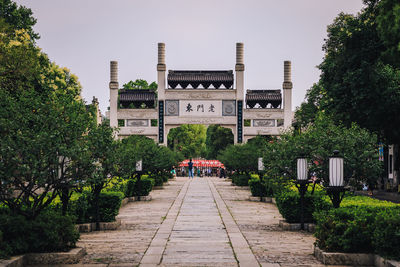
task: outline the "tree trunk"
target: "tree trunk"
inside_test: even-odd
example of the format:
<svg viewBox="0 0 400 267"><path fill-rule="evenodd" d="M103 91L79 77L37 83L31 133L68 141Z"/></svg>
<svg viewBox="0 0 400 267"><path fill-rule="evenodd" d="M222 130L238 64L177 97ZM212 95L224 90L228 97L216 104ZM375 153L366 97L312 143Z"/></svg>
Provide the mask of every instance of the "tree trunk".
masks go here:
<svg viewBox="0 0 400 267"><path fill-rule="evenodd" d="M100 218L99 201L99 196L101 191L101 187L95 187L93 192L94 196L95 213L95 217L96 229L98 232L100 229Z"/></svg>
<svg viewBox="0 0 400 267"><path fill-rule="evenodd" d="M69 201L69 193L70 193L68 188L67 187L63 187L61 191L61 195L62 209L62 215L65 216L67 212Z"/></svg>

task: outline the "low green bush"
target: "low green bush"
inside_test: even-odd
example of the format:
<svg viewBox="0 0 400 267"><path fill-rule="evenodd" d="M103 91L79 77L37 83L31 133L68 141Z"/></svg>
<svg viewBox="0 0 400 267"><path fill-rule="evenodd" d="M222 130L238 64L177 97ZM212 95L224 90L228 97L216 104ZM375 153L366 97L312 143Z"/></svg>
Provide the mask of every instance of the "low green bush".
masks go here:
<svg viewBox="0 0 400 267"><path fill-rule="evenodd" d="M248 183L252 194L252 196L259 197L263 197L267 196L266 187L264 183L260 179L258 176L259 175L251 175L251 177Z"/></svg>
<svg viewBox="0 0 400 267"><path fill-rule="evenodd" d="M79 238L79 233L76 231L73 220L70 216L63 216L53 210L45 210L35 218L29 220L20 215L6 214L0 214L0 230L2 233L2 237L0 243L0 254L3 258L8 256L32 252L45 252L66 251L75 246L76 242Z"/></svg>
<svg viewBox="0 0 400 267"><path fill-rule="evenodd" d="M317 239L316 243L318 246L326 251L345 252L370 253L375 252L372 243L372 236L375 228L374 223L378 208L368 207L346 207L324 211L315 212L314 217L316 221L316 228L315 235Z"/></svg>
<svg viewBox="0 0 400 267"><path fill-rule="evenodd" d="M400 261L400 253L398 249L400 246L400 208L391 208L389 209L385 209L378 212L375 218L375 226L373 232L373 238L372 243L374 247L376 253L382 256L395 259Z"/></svg>
<svg viewBox="0 0 400 267"><path fill-rule="evenodd" d="M119 209L121 205L122 199L124 198L125 194L121 192L101 192L99 196L99 214L101 222L109 222L114 221L116 216L118 215ZM73 209L75 214L77 218L77 223L82 223L95 222L96 218L96 212L94 202L90 192L85 191L81 196L74 204L75 208Z"/></svg>
<svg viewBox="0 0 400 267"><path fill-rule="evenodd" d="M134 192L136 181L136 179L129 179L127 182L127 188L125 194L126 197L132 197L134 196Z"/></svg>
<svg viewBox="0 0 400 267"><path fill-rule="evenodd" d="M155 183L156 182L147 175L142 175L140 180L139 180L136 182L134 192L134 196L145 196L149 195L150 191L152 190Z"/></svg>
<svg viewBox="0 0 400 267"><path fill-rule="evenodd" d="M367 253L375 253L388 258L400 259L400 252L392 248L400 247L400 205L393 203L379 200L364 196L350 196L344 198L340 208L327 211L321 211L314 214L316 221L316 230L315 235L317 239L317 245L321 248L327 251L342 252Z"/></svg>
<svg viewBox="0 0 400 267"><path fill-rule="evenodd" d="M281 214L287 222L292 223L299 223L301 219L301 210L300 195L298 191L288 190L290 191L282 191L276 196L276 204ZM304 212L303 214L304 222L314 222L313 213L316 211L327 210L331 208L331 204L327 200L325 196L322 192L316 192L313 194L307 192L304 197Z"/></svg>
<svg viewBox="0 0 400 267"><path fill-rule="evenodd" d="M127 193L128 179L123 179L119 177L113 177L109 183L107 185L102 191L103 192L123 192L125 195L126 191Z"/></svg>
<svg viewBox="0 0 400 267"><path fill-rule="evenodd" d="M237 173L233 174L231 178L232 178L232 183L233 183L238 186L248 186L248 182L250 178L250 175L246 173Z"/></svg>
<svg viewBox="0 0 400 267"><path fill-rule="evenodd" d="M154 186L162 186L164 182L163 177L161 174L155 173L153 175L153 173L149 175L149 179L150 178L154 180Z"/></svg>
<svg viewBox="0 0 400 267"><path fill-rule="evenodd" d="M163 180L164 182L168 182L169 179L173 179L174 177L172 173L170 172L163 172Z"/></svg>
<svg viewBox="0 0 400 267"><path fill-rule="evenodd" d="M271 178L263 177L263 182L265 189L265 193L267 197L273 197L274 195L274 188L273 179Z"/></svg>
<svg viewBox="0 0 400 267"><path fill-rule="evenodd" d="M290 189L293 185L293 183L289 181L289 180L282 177L279 177L271 178L267 176L264 176L263 179L266 188L267 194L267 196L272 197L278 196L281 192L285 191L289 191L292 189Z"/></svg>
<svg viewBox="0 0 400 267"><path fill-rule="evenodd" d="M110 222L115 221L115 217L118 215L121 204L122 201L125 195L121 192L102 192L99 197L100 217L100 221L103 222ZM94 209L92 212L93 212L94 215Z"/></svg>

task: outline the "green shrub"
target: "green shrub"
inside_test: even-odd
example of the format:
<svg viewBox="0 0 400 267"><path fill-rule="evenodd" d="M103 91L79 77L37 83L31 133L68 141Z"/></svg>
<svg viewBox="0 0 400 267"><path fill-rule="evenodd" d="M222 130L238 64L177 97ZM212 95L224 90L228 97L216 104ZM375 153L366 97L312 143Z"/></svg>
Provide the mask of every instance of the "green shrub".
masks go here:
<svg viewBox="0 0 400 267"><path fill-rule="evenodd" d="M161 174L157 174L157 173L155 174L150 174L149 177L154 180L154 186L162 186L164 182L163 179L162 175Z"/></svg>
<svg viewBox="0 0 400 267"><path fill-rule="evenodd" d="M103 192L121 192L125 193L127 190L127 185L128 181L127 179L123 179L119 177L113 177L107 185L102 191Z"/></svg>
<svg viewBox="0 0 400 267"><path fill-rule="evenodd" d="M240 186L248 186L248 182L250 177L250 175L245 173L236 173L232 175L232 181L235 185Z"/></svg>
<svg viewBox="0 0 400 267"><path fill-rule="evenodd" d="M400 207L400 205L395 203L376 199L366 196L346 196L343 200L340 205L342 207L356 207L363 206L372 207L389 208Z"/></svg>
<svg viewBox="0 0 400 267"><path fill-rule="evenodd" d="M265 184L263 183L257 175L257 177L252 175L251 174L251 178L248 183L252 194L252 196L260 197L264 197L267 195L266 188Z"/></svg>
<svg viewBox="0 0 400 267"><path fill-rule="evenodd" d="M321 248L327 251L344 252L370 253L375 252L372 243L372 235L374 232L375 225L374 225L376 214L379 208L369 207L342 207L344 208L333 209L326 211L322 211L314 213L314 217L316 220L316 228L315 235L317 239L316 244Z"/></svg>
<svg viewBox="0 0 400 267"><path fill-rule="evenodd" d="M115 217L118 215L122 200L124 198L124 194L121 192L102 192L99 197L100 217L100 221L103 222L110 222L115 221ZM92 207L93 209L93 214L95 214L94 211L94 207Z"/></svg>
<svg viewBox="0 0 400 267"><path fill-rule="evenodd" d="M271 178L264 175L263 180L266 188L267 196L274 197L278 195L282 192L291 190L290 188L293 184L294 183L290 182L282 177Z"/></svg>
<svg viewBox="0 0 400 267"><path fill-rule="evenodd" d="M263 178L263 182L265 189L265 193L267 197L273 197L274 195L274 186L273 179L265 177Z"/></svg>
<svg viewBox="0 0 400 267"><path fill-rule="evenodd" d="M2 257L31 252L46 252L65 251L75 246L76 242L79 238L79 234L76 230L72 218L68 216L63 216L52 210L45 210L34 219L28 220L21 215L1 214L0 217L0 230L3 234L0 244L0 249Z"/></svg>
<svg viewBox="0 0 400 267"><path fill-rule="evenodd" d="M168 182L169 179L173 179L174 177L172 173L170 172L163 172L164 176L163 174L163 180L164 182Z"/></svg>
<svg viewBox="0 0 400 267"><path fill-rule="evenodd" d="M101 222L110 222L115 220L115 218L118 214L121 203L125 195L121 192L101 192L99 196L99 214ZM94 202L91 193L86 190L81 196L74 204L75 208L74 210L74 214L77 218L77 223L82 223L95 222L96 218L96 212Z"/></svg>
<svg viewBox="0 0 400 267"><path fill-rule="evenodd" d="M136 182L134 192L134 196L147 196L153 188L154 184L155 183L153 179L149 178L148 175L142 175L140 180Z"/></svg>
<svg viewBox="0 0 400 267"><path fill-rule="evenodd" d="M372 242L375 249L375 253L388 258L392 258L398 260L400 259L400 253L398 249L400 246L400 208L392 208L390 209L386 209L379 212L378 213L375 218L375 223L373 233L373 238Z"/></svg>
<svg viewBox="0 0 400 267"><path fill-rule="evenodd" d="M127 182L127 187L125 195L126 197L130 197L134 196L134 192L136 181L136 179L129 179Z"/></svg>
<svg viewBox="0 0 400 267"><path fill-rule="evenodd" d="M298 191L293 191L281 191L276 197L276 203L280 213L284 217L287 222L292 223L299 223L301 219L301 210L300 195ZM326 200L325 195L321 192L322 193L315 192L314 194L310 194L310 192L307 192L304 197L304 212L303 214L304 222L314 222L313 213L316 211L327 210L331 207L330 203Z"/></svg>

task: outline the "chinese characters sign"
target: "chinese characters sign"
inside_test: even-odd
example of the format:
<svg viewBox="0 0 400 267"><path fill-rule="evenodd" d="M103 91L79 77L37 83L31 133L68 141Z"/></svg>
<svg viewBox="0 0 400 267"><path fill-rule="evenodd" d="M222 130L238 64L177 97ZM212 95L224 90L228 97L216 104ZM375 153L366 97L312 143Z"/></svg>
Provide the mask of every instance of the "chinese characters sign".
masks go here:
<svg viewBox="0 0 400 267"><path fill-rule="evenodd" d="M222 116L222 108L221 101L199 100L180 100L179 103L179 116L189 116L208 117L212 116L210 117Z"/></svg>

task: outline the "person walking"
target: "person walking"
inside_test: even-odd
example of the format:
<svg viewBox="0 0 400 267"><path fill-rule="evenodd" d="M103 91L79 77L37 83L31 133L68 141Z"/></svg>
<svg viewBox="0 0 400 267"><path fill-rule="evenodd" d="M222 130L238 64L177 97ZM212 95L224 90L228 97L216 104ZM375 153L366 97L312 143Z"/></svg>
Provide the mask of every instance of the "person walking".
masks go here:
<svg viewBox="0 0 400 267"><path fill-rule="evenodd" d="M191 158L188 164L188 171L189 179L192 178L192 179L194 178L193 175L193 163Z"/></svg>

